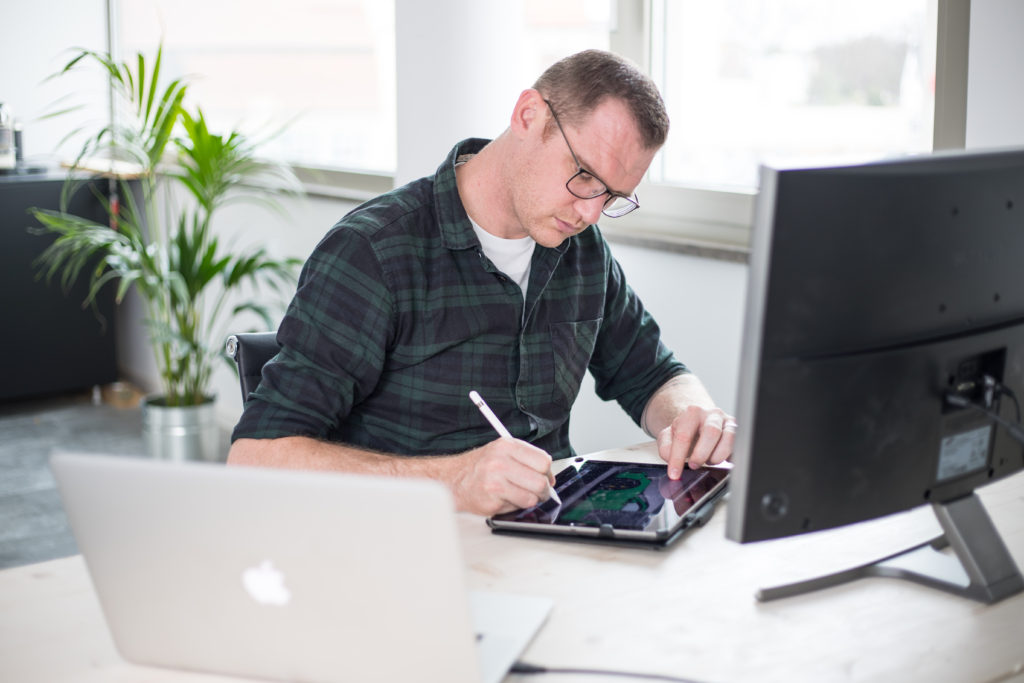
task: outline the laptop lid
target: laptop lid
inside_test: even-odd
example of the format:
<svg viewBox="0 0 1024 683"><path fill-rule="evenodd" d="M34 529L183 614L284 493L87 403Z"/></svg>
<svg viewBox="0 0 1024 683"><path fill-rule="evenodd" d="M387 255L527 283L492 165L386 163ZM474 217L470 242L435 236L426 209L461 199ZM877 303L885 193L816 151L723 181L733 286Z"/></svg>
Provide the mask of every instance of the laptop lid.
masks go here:
<svg viewBox="0 0 1024 683"><path fill-rule="evenodd" d="M474 629L450 493L434 481L162 462L124 457L65 453L50 459L71 526L87 565L115 644L124 658L137 663L228 674L303 681L482 681L482 670L489 670L488 680L500 680L546 616L551 602L541 599L526 602L534 607L516 629L512 623L511 646L519 649L508 655L509 635L479 637ZM476 641L506 643L497 671L478 660Z"/></svg>

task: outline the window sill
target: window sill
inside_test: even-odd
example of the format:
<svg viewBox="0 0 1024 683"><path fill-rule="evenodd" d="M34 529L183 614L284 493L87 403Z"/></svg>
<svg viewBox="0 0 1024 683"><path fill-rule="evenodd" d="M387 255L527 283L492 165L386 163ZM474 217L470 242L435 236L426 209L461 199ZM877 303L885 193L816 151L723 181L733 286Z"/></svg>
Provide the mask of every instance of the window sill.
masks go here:
<svg viewBox="0 0 1024 683"><path fill-rule="evenodd" d="M750 226L744 223L733 213L711 210L705 211L706 216L720 216L721 220L690 218L684 218L678 213L673 214L666 210L674 207L661 206L659 211L638 211L618 219L606 219L600 222L601 232L609 241L682 254L745 264L749 262L750 250Z"/></svg>
<svg viewBox="0 0 1024 683"><path fill-rule="evenodd" d="M636 214L618 219L608 219L601 222L601 233L611 242L699 257L745 264L749 261L749 228L727 223L699 223L668 219L663 216ZM363 202L393 189L393 176L388 174L323 168L293 167L307 195L332 199Z"/></svg>
<svg viewBox="0 0 1024 683"><path fill-rule="evenodd" d="M350 171L337 169L296 166L292 168L308 196L363 202L392 190L394 186L394 175L364 171Z"/></svg>
<svg viewBox="0 0 1024 683"><path fill-rule="evenodd" d="M608 242L679 254L743 264L749 263L750 249L745 245L710 239L702 239L684 235L624 228L615 228L602 225L601 232Z"/></svg>

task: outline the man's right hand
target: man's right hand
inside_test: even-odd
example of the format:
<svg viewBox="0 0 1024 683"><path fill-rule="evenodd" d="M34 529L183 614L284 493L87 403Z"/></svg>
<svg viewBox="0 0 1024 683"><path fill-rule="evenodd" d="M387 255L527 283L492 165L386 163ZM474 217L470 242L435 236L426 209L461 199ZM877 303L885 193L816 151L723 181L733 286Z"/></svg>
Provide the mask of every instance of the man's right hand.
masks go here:
<svg viewBox="0 0 1024 683"><path fill-rule="evenodd" d="M534 506L548 498L548 486L554 483L554 477L551 473L551 457L547 452L519 439L500 438L481 447L453 457L449 464L453 468L448 482L459 510L486 516Z"/></svg>

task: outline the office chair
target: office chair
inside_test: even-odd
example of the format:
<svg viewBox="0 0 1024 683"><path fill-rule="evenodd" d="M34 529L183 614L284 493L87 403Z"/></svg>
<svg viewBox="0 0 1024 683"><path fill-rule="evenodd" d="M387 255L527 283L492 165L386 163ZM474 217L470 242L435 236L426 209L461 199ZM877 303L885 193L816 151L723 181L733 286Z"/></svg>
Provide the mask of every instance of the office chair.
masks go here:
<svg viewBox="0 0 1024 683"><path fill-rule="evenodd" d="M229 336L226 342L226 354L235 360L238 370L243 402L247 400L249 394L256 389L261 380L263 366L278 353L280 347L276 340L276 332L243 333Z"/></svg>

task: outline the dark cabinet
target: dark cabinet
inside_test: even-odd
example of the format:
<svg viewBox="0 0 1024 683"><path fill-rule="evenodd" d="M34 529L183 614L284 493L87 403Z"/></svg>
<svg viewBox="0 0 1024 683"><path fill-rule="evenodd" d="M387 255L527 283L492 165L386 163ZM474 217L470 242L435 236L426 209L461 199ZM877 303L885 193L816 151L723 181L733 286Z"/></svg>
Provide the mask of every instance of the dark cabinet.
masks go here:
<svg viewBox="0 0 1024 683"><path fill-rule="evenodd" d="M56 276L50 284L37 276L36 259L53 240L53 236L35 234L29 228L39 225L28 211L31 207L58 209L63 183L63 176L0 176L0 323L5 327L0 334L0 401L69 392L117 380L114 288L110 285L98 298L95 308L82 306L88 290L85 276L65 292ZM69 209L72 213L106 223L102 205L86 185L72 197Z"/></svg>

